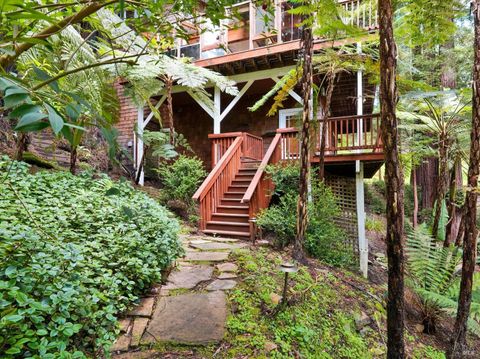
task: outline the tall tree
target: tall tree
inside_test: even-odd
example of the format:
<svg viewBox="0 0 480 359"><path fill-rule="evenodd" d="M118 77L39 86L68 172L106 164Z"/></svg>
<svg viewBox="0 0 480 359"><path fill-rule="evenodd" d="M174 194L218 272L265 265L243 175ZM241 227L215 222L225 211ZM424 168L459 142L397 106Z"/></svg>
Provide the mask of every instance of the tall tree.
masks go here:
<svg viewBox="0 0 480 359"><path fill-rule="evenodd" d="M379 0L378 6L379 12L380 58L380 90L381 128L385 159L386 206L387 218L387 233L386 237L388 264L388 292L387 315L387 330L388 336L387 347L387 358L405 358L404 335L404 260L403 227L404 216L403 199L404 195L403 184L403 176L399 160L399 142L398 123L396 115L397 94L396 79L396 61L397 53L393 30L393 8L391 0Z"/></svg>
<svg viewBox="0 0 480 359"><path fill-rule="evenodd" d="M297 228L294 246L293 256L297 261L305 261L305 255L303 245L308 224L308 187L310 172L310 137L311 95L313 79L313 66L312 62L313 52L313 36L311 27L305 27L302 33L303 55L303 73L301 82L302 86L303 102L302 125L301 132L300 155L300 169L299 196L297 206Z"/></svg>
<svg viewBox="0 0 480 359"><path fill-rule="evenodd" d="M459 298L456 318L451 345L446 355L451 358L460 358L464 357L467 346L466 340L467 328L467 321L470 311L472 296L473 273L474 273L476 258L476 250L478 231L476 224L478 188L478 178L480 170L480 0L472 1L473 8L475 37L474 44L474 58L472 92L472 122L467 194L464 206L464 227L463 256L462 273Z"/></svg>

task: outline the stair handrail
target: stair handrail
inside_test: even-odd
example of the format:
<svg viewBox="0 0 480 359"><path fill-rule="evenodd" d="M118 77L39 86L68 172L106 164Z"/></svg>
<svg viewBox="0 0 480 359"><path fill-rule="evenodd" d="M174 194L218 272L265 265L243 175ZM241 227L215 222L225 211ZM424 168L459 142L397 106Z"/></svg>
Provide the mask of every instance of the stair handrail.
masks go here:
<svg viewBox="0 0 480 359"><path fill-rule="evenodd" d="M280 146L279 146L282 134L277 131L277 133L273 139L255 174L242 199L241 202L249 204L249 218L252 219L260 209L267 208L271 194L268 191L272 192L274 187L273 182L269 179L265 179L266 171L266 167L270 164L276 164L280 159Z"/></svg>
<svg viewBox="0 0 480 359"><path fill-rule="evenodd" d="M215 212L220 201L220 199L227 190L240 166L240 159L242 155L242 145L244 138L243 136L238 136L218 162L199 188L198 189L193 196L192 199L199 202L201 218L200 221L200 229L203 230L206 226L206 222L211 219L211 215ZM208 194L212 192L212 187L216 191L211 196L207 197ZM225 171L228 165L232 167L231 171Z"/></svg>

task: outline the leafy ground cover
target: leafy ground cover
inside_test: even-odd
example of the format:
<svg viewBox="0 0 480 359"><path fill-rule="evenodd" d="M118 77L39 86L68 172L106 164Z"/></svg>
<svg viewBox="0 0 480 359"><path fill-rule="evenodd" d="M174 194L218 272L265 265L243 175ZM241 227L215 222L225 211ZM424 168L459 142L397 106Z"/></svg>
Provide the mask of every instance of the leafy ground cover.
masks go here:
<svg viewBox="0 0 480 359"><path fill-rule="evenodd" d="M128 183L114 182L105 176L95 179L89 174L74 176L64 172L39 172L30 175L28 165L4 159L0 161L0 354L2 358L20 357L75 358L97 355L105 352L116 337L117 327L117 315L128 308L150 286L161 279L161 271L183 252L177 237L179 225L166 209L145 194L132 188Z"/></svg>

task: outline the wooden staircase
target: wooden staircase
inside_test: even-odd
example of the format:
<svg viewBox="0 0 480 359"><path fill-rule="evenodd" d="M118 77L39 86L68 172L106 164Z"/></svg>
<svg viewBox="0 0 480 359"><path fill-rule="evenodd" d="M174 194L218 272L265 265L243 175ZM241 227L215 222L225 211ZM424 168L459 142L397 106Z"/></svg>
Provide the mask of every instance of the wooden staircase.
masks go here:
<svg viewBox="0 0 480 359"><path fill-rule="evenodd" d="M253 232L253 224L251 220L259 210L268 206L273 184L265 174L265 167L269 164L278 162L280 155L279 147L281 135L277 134L265 155L263 149L263 139L247 133L225 133L227 134L213 135L209 136L212 140L212 157L213 169L192 198L199 203L200 217L199 229L206 234L234 237L251 237Z"/></svg>
<svg viewBox="0 0 480 359"><path fill-rule="evenodd" d="M217 206L216 212L212 213L211 220L206 222L206 229L202 230L206 234L215 234L224 236L247 237L251 235L250 231L249 214L249 204L241 202L258 168L260 161L252 158L242 158L240 167L230 186L220 199L220 205Z"/></svg>

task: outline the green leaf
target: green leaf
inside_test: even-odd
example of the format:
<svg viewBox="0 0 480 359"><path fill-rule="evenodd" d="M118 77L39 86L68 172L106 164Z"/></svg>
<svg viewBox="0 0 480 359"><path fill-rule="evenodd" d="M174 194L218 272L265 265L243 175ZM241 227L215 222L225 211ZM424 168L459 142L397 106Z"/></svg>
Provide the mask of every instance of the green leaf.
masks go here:
<svg viewBox="0 0 480 359"><path fill-rule="evenodd" d="M81 106L77 104L73 103L71 103L66 106L66 113L68 117L74 121L76 121L80 115L81 113Z"/></svg>
<svg viewBox="0 0 480 359"><path fill-rule="evenodd" d="M3 320L9 322L14 323L18 322L23 319L23 317L22 315L12 314L13 315L8 315L4 317L3 316Z"/></svg>
<svg viewBox="0 0 480 359"><path fill-rule="evenodd" d="M29 113L23 116L20 120L15 128L15 130L21 130L27 126L31 125L47 117L47 115L42 113L32 112L34 113Z"/></svg>
<svg viewBox="0 0 480 359"><path fill-rule="evenodd" d="M39 112L43 109L39 106L34 104L22 104L16 108L9 114L9 118L13 119L15 118L19 118L23 116L28 113L37 112Z"/></svg>
<svg viewBox="0 0 480 359"><path fill-rule="evenodd" d="M14 107L28 100L29 99L29 95L24 93L16 93L4 97L4 108L7 109Z"/></svg>
<svg viewBox="0 0 480 359"><path fill-rule="evenodd" d="M118 188L114 187L112 187L108 189L105 194L106 196L119 195L121 194L121 192Z"/></svg>
<svg viewBox="0 0 480 359"><path fill-rule="evenodd" d="M17 268L14 266L10 266L5 269L5 275L10 278L15 274L17 273Z"/></svg>
<svg viewBox="0 0 480 359"><path fill-rule="evenodd" d="M51 79L51 77L49 74L37 67L34 67L34 71L38 78L42 81L46 81ZM54 91L58 93L61 91L60 89L57 81L53 81L48 84Z"/></svg>
<svg viewBox="0 0 480 359"><path fill-rule="evenodd" d="M36 334L40 336L44 336L48 334L48 331L44 329L41 329L37 330Z"/></svg>
<svg viewBox="0 0 480 359"><path fill-rule="evenodd" d="M64 126L64 122L62 118L54 108L48 104L46 104L46 106L49 116L48 116L51 127L55 134L58 135Z"/></svg>
<svg viewBox="0 0 480 359"><path fill-rule="evenodd" d="M17 354L21 353L21 349L17 347L13 347L9 349L4 353L9 354Z"/></svg>

